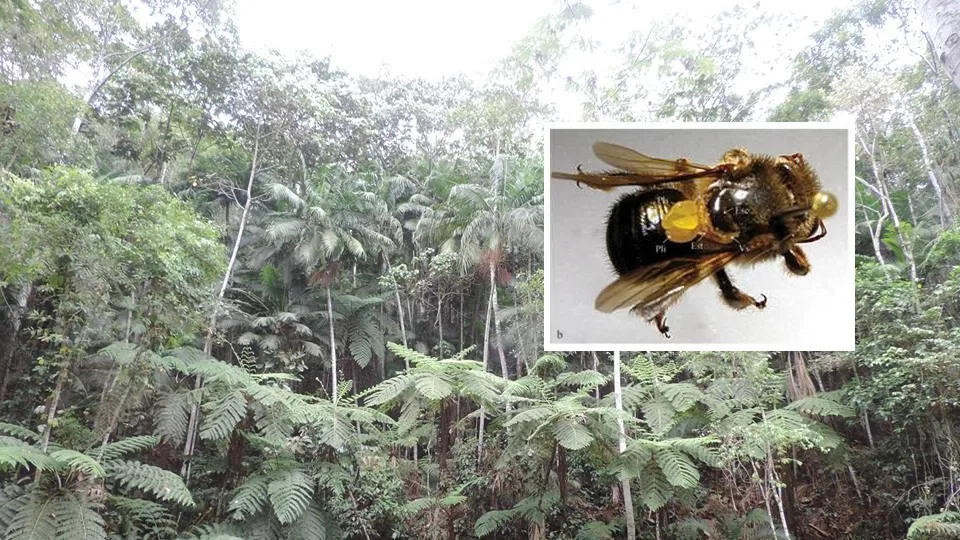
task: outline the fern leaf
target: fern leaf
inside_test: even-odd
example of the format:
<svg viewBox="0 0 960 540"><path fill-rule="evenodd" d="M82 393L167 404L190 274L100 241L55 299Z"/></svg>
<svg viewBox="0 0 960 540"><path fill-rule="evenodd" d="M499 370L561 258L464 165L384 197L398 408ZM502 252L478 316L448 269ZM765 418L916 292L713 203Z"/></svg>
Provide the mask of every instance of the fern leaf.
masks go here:
<svg viewBox="0 0 960 540"><path fill-rule="evenodd" d="M275 514L281 524L290 524L301 516L313 499L314 483L313 479L301 470L291 470L269 483L267 487L269 498Z"/></svg>
<svg viewBox="0 0 960 540"><path fill-rule="evenodd" d="M698 485L700 477L698 469L690 460L687 456L670 448L659 448L655 453L655 459L663 472L665 477L670 484L684 488L691 488Z"/></svg>
<svg viewBox="0 0 960 540"><path fill-rule="evenodd" d="M160 438L156 436L143 435L145 436L135 436L126 438L104 446L102 456L102 461L108 461L120 458L126 454L138 452L155 447L160 442Z"/></svg>
<svg viewBox="0 0 960 540"><path fill-rule="evenodd" d="M514 415L511 419L504 423L504 426L508 427L527 422L539 422L553 415L555 411L552 407L544 405L540 405L521 411Z"/></svg>
<svg viewBox="0 0 960 540"><path fill-rule="evenodd" d="M51 458L58 462L61 469L74 470L82 471L89 476L101 478L105 476L105 472L101 465L93 458L83 453L68 449L56 449L49 454Z"/></svg>
<svg viewBox="0 0 960 540"><path fill-rule="evenodd" d="M192 393L188 390L181 390L174 392L169 392L161 394L158 400L158 406L157 419L154 432L164 439L172 442L178 446L184 441L188 427L191 407L194 402Z"/></svg>
<svg viewBox="0 0 960 540"><path fill-rule="evenodd" d="M0 433L7 433L25 441L36 442L40 440L41 436L37 433L31 430L18 425L0 422Z"/></svg>
<svg viewBox="0 0 960 540"><path fill-rule="evenodd" d="M99 506L92 504L87 500L69 492L59 498L61 502L60 507L56 512L58 538L65 540L106 540L105 524L101 515L97 510Z"/></svg>
<svg viewBox="0 0 960 540"><path fill-rule="evenodd" d="M328 538L337 538L339 537L335 519L327 512L314 502L311 503L302 514L290 528L289 536L289 540L324 540Z"/></svg>
<svg viewBox="0 0 960 540"><path fill-rule="evenodd" d="M154 537L171 538L176 535L176 524L166 507L161 504L142 499L111 495L107 495L108 506L115 510L120 515L122 520L128 523L131 528L131 532L137 536L143 538L148 537L148 533Z"/></svg>
<svg viewBox="0 0 960 540"><path fill-rule="evenodd" d="M644 403L641 408L643 412L645 420L647 424L655 434L661 435L667 432L672 425L676 412L672 404L664 397L660 396L652 400Z"/></svg>
<svg viewBox="0 0 960 540"><path fill-rule="evenodd" d="M907 540L917 540L930 538L943 539L953 539L960 538L960 512L949 511L936 514L919 517L909 528L906 536Z"/></svg>
<svg viewBox="0 0 960 540"><path fill-rule="evenodd" d="M447 397L452 393L453 389L451 384L438 375L428 373L426 374L419 374L415 378L415 387L419 393L429 400L438 401Z"/></svg>
<svg viewBox="0 0 960 540"><path fill-rule="evenodd" d="M692 407L703 398L703 392L695 385L687 382L664 384L657 387L660 391L670 402L673 407L678 411L684 411Z"/></svg>
<svg viewBox="0 0 960 540"><path fill-rule="evenodd" d="M824 393L799 399L791 403L787 407L788 409L797 410L810 414L820 416L828 416L851 417L854 415L854 410L850 407L837 401L823 397Z"/></svg>
<svg viewBox="0 0 960 540"><path fill-rule="evenodd" d="M391 402L402 394L410 385L412 381L412 377L406 374L401 374L380 383L373 388L364 400L364 404L371 407Z"/></svg>
<svg viewBox="0 0 960 540"><path fill-rule="evenodd" d="M14 468L26 468L33 467L37 469L47 471L56 469L58 465L57 461L42 452L36 447L22 443L22 445L0 446L0 470L7 466Z"/></svg>
<svg viewBox="0 0 960 540"><path fill-rule="evenodd" d="M592 442L594 438L591 432L584 426L574 420L566 418L561 418L555 425L553 431L555 437L558 443L565 448L571 450L578 450L586 447Z"/></svg>
<svg viewBox="0 0 960 540"><path fill-rule="evenodd" d="M54 497L49 497L42 490L34 489L23 495L20 501L21 506L11 520L3 537L7 540L54 540L59 538L58 532L57 513L61 511L69 511Z"/></svg>
<svg viewBox="0 0 960 540"><path fill-rule="evenodd" d="M237 520L243 520L259 513L265 508L268 501L268 494L267 487L269 483L269 478L261 474L254 474L247 478L243 485L237 489L234 496L229 505L228 509L231 513L233 518Z"/></svg>
<svg viewBox="0 0 960 540"><path fill-rule="evenodd" d="M240 390L235 390L227 393L214 403L209 413L205 415L203 424L200 430L200 437L204 440L225 440L246 414L247 400L245 394Z"/></svg>
<svg viewBox="0 0 960 540"><path fill-rule="evenodd" d="M496 510L488 511L479 518L475 524L474 531L477 537L481 537L485 536L497 530L502 528L504 524L511 520L518 512L514 509Z"/></svg>
<svg viewBox="0 0 960 540"><path fill-rule="evenodd" d="M643 474L637 476L636 480L639 488L638 491L640 498L650 511L657 511L673 497L673 489L671 485L664 476L661 470L657 467L648 466L645 470Z"/></svg>
<svg viewBox="0 0 960 540"><path fill-rule="evenodd" d="M142 490L153 494L161 500L172 501L185 506L191 507L195 504L189 491L180 476L172 472L153 466L131 461L113 461L107 467L108 477L123 486Z"/></svg>

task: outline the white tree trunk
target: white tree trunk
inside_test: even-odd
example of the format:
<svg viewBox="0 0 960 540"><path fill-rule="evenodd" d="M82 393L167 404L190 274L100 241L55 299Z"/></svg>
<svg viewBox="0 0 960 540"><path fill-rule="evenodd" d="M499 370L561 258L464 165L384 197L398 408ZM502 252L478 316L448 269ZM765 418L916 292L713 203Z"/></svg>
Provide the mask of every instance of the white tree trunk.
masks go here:
<svg viewBox="0 0 960 540"><path fill-rule="evenodd" d="M918 0L919 11L924 23L925 30L940 61L946 69L947 74L957 87L960 88L960 0Z"/></svg>
<svg viewBox="0 0 960 540"><path fill-rule="evenodd" d="M627 529L627 536L628 540L635 540L636 536L636 528L631 489L630 483L630 479L625 476L621 480L625 517ZM613 376L614 382L615 404L616 409L619 414L623 412L621 380L621 366L620 351L614 351L614 372ZM622 417L618 416L617 420L619 433L619 453L624 453L626 449L626 439L625 426Z"/></svg>
<svg viewBox="0 0 960 540"><path fill-rule="evenodd" d="M948 204L945 199L945 195L940 182L934 170L932 161L929 154L925 139L917 126L911 113L904 106L903 114L916 139L919 146L927 175L938 201L941 225L944 229L951 223L953 217Z"/></svg>
<svg viewBox="0 0 960 540"><path fill-rule="evenodd" d="M252 189L258 166L260 135L260 124L257 125L251 164L251 168L246 189L246 199L230 258L222 280L221 286L216 297L209 321L204 343L204 352L207 357L211 355L218 315L220 309L236 263L237 256L244 232L253 198ZM189 479L191 459L194 452L199 423L199 408L196 402L191 408L184 448L184 460L181 470L181 474L187 482ZM195 389L202 389L203 382L202 377L196 376Z"/></svg>

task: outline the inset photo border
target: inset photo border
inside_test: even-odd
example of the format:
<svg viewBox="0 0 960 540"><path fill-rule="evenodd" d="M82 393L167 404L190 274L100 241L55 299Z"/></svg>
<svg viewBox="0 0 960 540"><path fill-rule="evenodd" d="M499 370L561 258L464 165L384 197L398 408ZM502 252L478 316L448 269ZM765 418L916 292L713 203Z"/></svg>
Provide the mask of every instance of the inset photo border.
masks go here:
<svg viewBox="0 0 960 540"><path fill-rule="evenodd" d="M602 350L653 350L686 351L751 350L849 351L854 349L855 313L854 234L854 167L853 122L818 123L556 123L547 125L545 148L545 349L549 351ZM724 219L716 213L742 207L730 197L756 204L772 199L763 182L785 182L783 174L773 178L715 175L705 181L685 180L679 190L676 183L645 185L653 167L669 167L679 159L712 168L722 163L725 153L734 148L744 148L751 157L765 155L783 167L781 156L797 161L798 157L817 173L822 191L834 194L839 204L835 213L821 220L828 233L818 239L819 231L811 231L800 244L767 232L764 241L738 235L712 226ZM640 257L632 252L631 243L649 237L651 225L663 233L661 219L675 202L679 191L696 193L693 208L700 212L700 234L723 235L719 249L731 255L690 256L673 244L644 257L657 263L655 271L633 270L621 277L607 251L607 228L612 209L626 195L669 189L672 199L656 194L630 198L618 211L620 225L631 223L630 212L646 212L633 226L648 228L632 232L620 228L615 257L620 261ZM595 307L599 293L619 279L657 280L657 289L667 291L665 322L670 338L663 335L647 309L644 317L627 307L603 313ZM724 300L715 267L723 268L735 288L765 305L735 309ZM664 159L660 164L640 163L631 170L630 155L599 158L593 148L598 141L625 147L647 156ZM583 181L592 173L605 173L610 181L630 184L598 190ZM796 206L776 209L754 208L753 212L779 216L807 211ZM797 275L798 258L805 256L810 268L806 275ZM617 290L632 304L631 289ZM724 202L719 201L722 181Z"/></svg>

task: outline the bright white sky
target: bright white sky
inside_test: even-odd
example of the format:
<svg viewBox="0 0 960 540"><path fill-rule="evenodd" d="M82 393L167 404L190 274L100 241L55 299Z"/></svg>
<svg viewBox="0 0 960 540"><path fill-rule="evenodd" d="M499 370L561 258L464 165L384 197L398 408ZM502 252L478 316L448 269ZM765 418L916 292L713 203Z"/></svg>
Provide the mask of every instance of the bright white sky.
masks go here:
<svg viewBox="0 0 960 540"><path fill-rule="evenodd" d="M559 9L563 4L556 0L486 0L482 1L430 0L342 0L336 1L282 0L237 0L237 22L242 40L247 47L260 50L275 49L290 55L304 50L318 57L330 56L335 67L356 74L372 76L387 73L434 78L461 73L474 76L483 76L510 52L512 45L526 34L540 17ZM621 42L629 31L643 30L650 20L667 18L674 13L684 13L692 18L703 17L730 4L696 0L636 1L599 0L588 3L595 9L593 38L609 35L611 43ZM768 32L805 38L825 18L844 3L827 0L805 0L798 2L763 1L743 4L760 7L763 11L782 14L772 18ZM794 53L804 45L798 41L796 47L780 42ZM786 8L798 12L802 16L786 15ZM650 12L636 6L649 6Z"/></svg>

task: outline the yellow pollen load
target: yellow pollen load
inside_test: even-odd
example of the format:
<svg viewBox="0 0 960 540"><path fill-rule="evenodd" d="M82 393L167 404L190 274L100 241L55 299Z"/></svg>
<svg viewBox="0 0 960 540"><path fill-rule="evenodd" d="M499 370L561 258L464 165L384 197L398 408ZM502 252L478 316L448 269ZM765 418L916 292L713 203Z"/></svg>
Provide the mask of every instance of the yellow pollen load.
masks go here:
<svg viewBox="0 0 960 540"><path fill-rule="evenodd" d="M811 206L811 213L818 218L826 218L835 214L838 208L838 200L834 194L827 192L818 192L814 197Z"/></svg>
<svg viewBox="0 0 960 540"><path fill-rule="evenodd" d="M686 200L675 203L663 218L662 225L669 240L676 243L685 243L693 241L700 235L702 214L698 205L695 201L690 201Z"/></svg>

